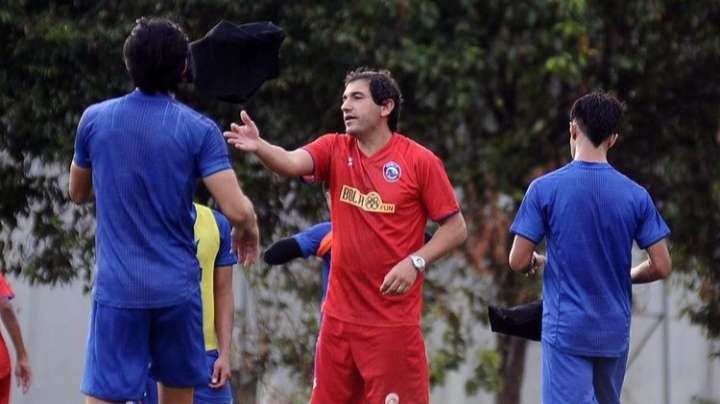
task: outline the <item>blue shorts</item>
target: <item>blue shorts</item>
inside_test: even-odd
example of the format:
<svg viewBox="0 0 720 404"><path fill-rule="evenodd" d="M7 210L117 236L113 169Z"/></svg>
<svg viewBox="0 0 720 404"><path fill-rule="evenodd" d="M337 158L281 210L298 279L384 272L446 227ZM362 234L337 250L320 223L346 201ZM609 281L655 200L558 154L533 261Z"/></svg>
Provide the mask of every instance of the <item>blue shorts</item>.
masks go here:
<svg viewBox="0 0 720 404"><path fill-rule="evenodd" d="M542 404L568 403L579 404L619 404L621 391L626 368L627 356L627 351L619 357L602 357L582 356L566 353L544 341L542 341Z"/></svg>
<svg viewBox="0 0 720 404"><path fill-rule="evenodd" d="M211 388L209 384L213 371L215 361L218 357L218 350L206 351L207 380L203 383L195 387L194 394L194 404L232 404L233 400L231 386L229 380L220 388Z"/></svg>
<svg viewBox="0 0 720 404"><path fill-rule="evenodd" d="M83 394L109 401L140 401L144 396L148 374L166 386L178 388L191 387L206 382L207 376L202 325L202 309L199 288L194 296L181 304L163 308L133 309L112 307L93 301L91 312L86 352L85 367L81 388Z"/></svg>
<svg viewBox="0 0 720 404"><path fill-rule="evenodd" d="M219 355L217 350L206 351L205 359L206 363L207 374L205 382L196 386L194 390L194 404L229 404L233 403L231 386L229 381L225 383L223 387L217 389L209 387L209 383L213 372L214 364ZM148 377L146 391L146 398L137 404L158 404L158 399L157 386L155 380Z"/></svg>

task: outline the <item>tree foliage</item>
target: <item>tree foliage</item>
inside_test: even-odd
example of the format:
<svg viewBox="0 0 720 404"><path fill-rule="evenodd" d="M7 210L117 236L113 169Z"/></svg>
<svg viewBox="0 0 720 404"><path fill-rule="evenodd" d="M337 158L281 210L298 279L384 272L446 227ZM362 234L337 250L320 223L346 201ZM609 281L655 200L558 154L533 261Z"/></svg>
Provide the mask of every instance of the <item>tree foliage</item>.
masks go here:
<svg viewBox="0 0 720 404"><path fill-rule="evenodd" d="M477 365L475 376L467 385L470 394L480 388L498 391L498 402L514 403L525 348L522 342L498 338L498 351L477 350L475 324L485 321L486 302L517 304L538 295L538 283L507 273L508 225L530 179L568 162L567 111L573 99L592 89L605 88L628 104L619 145L610 154L611 163L650 190L673 232L671 239L675 267L690 290L697 292L685 310L693 321L703 325L711 337L720 337L720 182L718 112L720 85L716 74L720 53L720 5L712 2L541 0L532 1L404 0L341 2L327 0L286 2L274 0L76 1L7 0L0 7L0 60L4 61L0 76L0 186L4 193L0 205L0 266L40 283L68 282L78 277L89 280L93 257L93 207L73 208L66 197L66 171L72 155L74 130L85 106L131 89L121 58L122 43L137 17L157 14L175 19L196 39L222 18L237 22L271 20L285 30L287 38L281 50L282 76L268 84L246 105L266 139L291 149L324 132L342 130L339 108L343 76L352 68L363 65L392 69L405 94L400 130L434 150L442 158L461 197L471 236L460 255L431 271L427 282L424 327L440 342L431 349L432 381L442 384L446 371L468 360ZM317 281L304 268L294 267L283 270L258 270L248 274L258 296L258 317L266 320L245 369L260 373L279 364L293 364L302 380L309 380L312 358L311 344L316 327ZM265 241L269 241L323 217L323 199L317 189L272 175L250 156L235 155L236 170L257 208ZM177 96L216 119L224 129L237 117L238 107L203 98L186 85ZM294 304L302 301L299 317Z"/></svg>

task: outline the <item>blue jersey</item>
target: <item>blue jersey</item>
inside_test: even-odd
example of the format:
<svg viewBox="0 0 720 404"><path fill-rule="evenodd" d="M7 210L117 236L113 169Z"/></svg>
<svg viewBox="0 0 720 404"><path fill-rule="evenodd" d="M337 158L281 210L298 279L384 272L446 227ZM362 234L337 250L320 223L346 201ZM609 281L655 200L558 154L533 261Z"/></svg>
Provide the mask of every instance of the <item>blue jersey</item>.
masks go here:
<svg viewBox="0 0 720 404"><path fill-rule="evenodd" d="M74 161L77 166L91 169L96 203L96 275L93 293L98 302L115 307L144 308L174 305L184 301L198 289L200 272L193 239L192 198L199 179L231 167L225 142L217 126L210 120L167 95L146 93L136 90L126 96L95 104L86 109L80 121L76 135Z"/></svg>
<svg viewBox="0 0 720 404"><path fill-rule="evenodd" d="M576 161L539 178L531 183L511 228L512 232L537 244L547 238L547 261L543 276L543 305L542 340L568 353L591 356L619 356L628 349L632 299L630 271L632 245L635 240L641 249L645 249L668 236L670 232L646 190L607 164Z"/></svg>
<svg viewBox="0 0 720 404"><path fill-rule="evenodd" d="M322 301L326 295L330 270L331 246L331 222L324 222L315 225L293 236L300 246L303 258L307 258L310 256L317 256L323 258L322 279Z"/></svg>

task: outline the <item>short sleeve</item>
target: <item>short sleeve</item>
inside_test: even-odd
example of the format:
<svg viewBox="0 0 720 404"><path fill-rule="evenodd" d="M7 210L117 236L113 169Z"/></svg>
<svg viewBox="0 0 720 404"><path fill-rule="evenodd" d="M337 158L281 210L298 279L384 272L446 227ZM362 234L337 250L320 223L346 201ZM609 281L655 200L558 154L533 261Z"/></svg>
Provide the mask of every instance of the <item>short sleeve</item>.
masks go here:
<svg viewBox="0 0 720 404"><path fill-rule="evenodd" d="M15 295L13 290L9 283L6 280L4 276L0 275L0 298L10 299L14 298Z"/></svg>
<svg viewBox="0 0 720 404"><path fill-rule="evenodd" d="M326 182L329 178L331 158L333 154L337 139L338 134L325 134L303 147L311 156L314 165L313 172L314 181Z"/></svg>
<svg viewBox="0 0 720 404"><path fill-rule="evenodd" d="M220 237L220 241L214 267L231 266L237 263L237 257L231 252L231 227L228 220L220 213L213 210L213 212L218 228Z"/></svg>
<svg viewBox="0 0 720 404"><path fill-rule="evenodd" d="M435 222L441 222L459 211L459 206L453 189L443 164L440 159L428 150L425 155L420 159L417 167L418 173L417 173L421 186L420 192L423 204L428 213L429 217Z"/></svg>
<svg viewBox="0 0 720 404"><path fill-rule="evenodd" d="M325 222L323 223L317 224L297 234L292 237L299 243L303 258L308 258L308 257L316 254L324 237L330 232L331 226L329 222Z"/></svg>
<svg viewBox="0 0 720 404"><path fill-rule="evenodd" d="M641 249L645 249L665 238L670 234L670 230L654 204L649 194L646 190L640 203L640 211L639 223L635 235L635 239L638 245Z"/></svg>
<svg viewBox="0 0 720 404"><path fill-rule="evenodd" d="M218 127L212 122L205 133L199 150L196 159L198 163L198 167L201 177L204 178L223 170L231 168L228 151L223 137Z"/></svg>
<svg viewBox="0 0 720 404"><path fill-rule="evenodd" d="M540 191L538 183L535 180L529 187L522 201L519 209L514 221L511 226L510 231L515 234L527 239L537 244L541 242L545 235L545 227L543 218L542 205L540 198Z"/></svg>
<svg viewBox="0 0 720 404"><path fill-rule="evenodd" d="M88 139L93 126L90 109L86 109L83 114L79 122L75 139L73 161L77 166L84 168L91 168L91 163L89 145Z"/></svg>

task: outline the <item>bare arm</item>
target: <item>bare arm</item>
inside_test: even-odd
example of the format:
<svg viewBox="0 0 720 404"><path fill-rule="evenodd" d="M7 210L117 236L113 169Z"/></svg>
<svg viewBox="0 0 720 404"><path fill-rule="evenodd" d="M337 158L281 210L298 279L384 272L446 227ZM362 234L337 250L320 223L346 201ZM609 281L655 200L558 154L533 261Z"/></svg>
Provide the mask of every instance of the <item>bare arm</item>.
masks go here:
<svg viewBox="0 0 720 404"><path fill-rule="evenodd" d="M230 379L230 353L231 339L234 317L234 300L232 286L232 266L215 267L214 274L214 287L215 327L217 338L219 356L214 365L212 379L210 387L217 388L221 387Z"/></svg>
<svg viewBox="0 0 720 404"><path fill-rule="evenodd" d="M441 224L428 243L427 243L413 254L423 257L427 265L438 259L465 241L467 237L467 232L466 225L462 213L458 212ZM417 275L417 271L411 262L409 258L405 258L395 265L386 275L380 287L380 293L385 294L402 294L407 292L415 282Z"/></svg>
<svg viewBox="0 0 720 404"><path fill-rule="evenodd" d="M23 392L27 392L32 382L32 374L29 363L27 352L23 340L19 325L13 309L12 305L8 299L2 298L0 301L0 316L5 327L12 341L15 348L17 361L15 372L18 383L22 388Z"/></svg>
<svg viewBox="0 0 720 404"><path fill-rule="evenodd" d="M631 277L632 283L646 283L667 277L670 273L672 269L672 264L666 240L664 239L647 248L648 259L640 264L631 269Z"/></svg>
<svg viewBox="0 0 720 404"><path fill-rule="evenodd" d="M441 224L430 240L414 254L424 258L427 265L435 261L443 256L447 253L461 244L467 239L467 228L462 212L458 213L450 217Z"/></svg>
<svg viewBox="0 0 720 404"><path fill-rule="evenodd" d="M292 151L288 151L281 147L273 145L260 138L259 131L256 125L245 111L241 111L241 115L242 125L231 123L231 131L224 132L227 142L240 150L253 153L271 170L279 175L294 177L313 174L313 160L309 153L303 149L297 149Z"/></svg>
<svg viewBox="0 0 720 404"><path fill-rule="evenodd" d="M72 201L77 204L82 204L87 202L90 200L92 191L92 177L91 170L77 165L73 161L70 166L69 187L69 196Z"/></svg>
<svg viewBox="0 0 720 404"><path fill-rule="evenodd" d="M247 265L255 261L259 252L259 234L256 217L252 203L242 191L233 170L228 169L213 174L203 179L205 185L219 205L222 212L233 225L233 250L240 254L243 265Z"/></svg>
<svg viewBox="0 0 720 404"><path fill-rule="evenodd" d="M521 236L516 235L512 245L509 257L509 265L511 269L516 272L528 272L533 273L537 269L544 266L545 260L544 256L535 252L535 243Z"/></svg>

